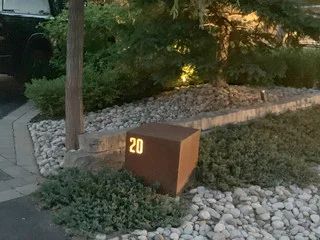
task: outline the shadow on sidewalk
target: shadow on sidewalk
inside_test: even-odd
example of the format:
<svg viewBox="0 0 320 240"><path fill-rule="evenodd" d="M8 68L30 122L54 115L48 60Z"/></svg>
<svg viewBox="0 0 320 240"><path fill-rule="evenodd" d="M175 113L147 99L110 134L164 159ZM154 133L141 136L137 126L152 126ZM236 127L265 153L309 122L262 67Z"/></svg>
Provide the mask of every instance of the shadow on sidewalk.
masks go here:
<svg viewBox="0 0 320 240"><path fill-rule="evenodd" d="M20 84L16 82L13 78L0 75L0 119L23 104L26 102L26 98L24 95L24 89L23 84Z"/></svg>

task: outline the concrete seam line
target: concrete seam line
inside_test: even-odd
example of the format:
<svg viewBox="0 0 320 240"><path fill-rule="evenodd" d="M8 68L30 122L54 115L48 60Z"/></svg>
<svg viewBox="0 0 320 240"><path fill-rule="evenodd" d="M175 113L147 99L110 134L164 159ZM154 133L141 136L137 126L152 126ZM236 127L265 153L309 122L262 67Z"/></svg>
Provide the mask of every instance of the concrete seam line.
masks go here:
<svg viewBox="0 0 320 240"><path fill-rule="evenodd" d="M0 153L0 157L5 158L3 159L9 160L9 159L1 154Z"/></svg>
<svg viewBox="0 0 320 240"><path fill-rule="evenodd" d="M16 138L15 134L14 125L14 120L11 124L12 133L13 139L13 145L15 160L15 165L17 165L17 160L16 145L16 141L15 137Z"/></svg>

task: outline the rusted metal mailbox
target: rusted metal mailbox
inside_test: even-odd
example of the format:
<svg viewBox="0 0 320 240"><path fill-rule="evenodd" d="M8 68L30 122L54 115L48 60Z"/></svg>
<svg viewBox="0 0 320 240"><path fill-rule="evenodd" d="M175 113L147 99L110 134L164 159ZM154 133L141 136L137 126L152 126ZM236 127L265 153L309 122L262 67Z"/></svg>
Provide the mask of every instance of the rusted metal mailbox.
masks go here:
<svg viewBox="0 0 320 240"><path fill-rule="evenodd" d="M165 124L151 123L132 130L127 133L126 142L126 155L125 168L130 171L135 175L143 178L147 184L159 184L161 192L176 195L180 193L188 181L197 164L199 151L200 130L196 130L191 128L169 125Z"/></svg>

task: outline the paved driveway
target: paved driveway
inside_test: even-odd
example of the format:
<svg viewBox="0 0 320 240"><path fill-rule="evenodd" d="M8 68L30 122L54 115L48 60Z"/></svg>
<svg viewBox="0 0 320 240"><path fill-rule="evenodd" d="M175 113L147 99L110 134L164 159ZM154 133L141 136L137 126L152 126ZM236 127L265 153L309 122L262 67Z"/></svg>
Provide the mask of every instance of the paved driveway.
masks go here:
<svg viewBox="0 0 320 240"><path fill-rule="evenodd" d="M13 200L0 204L0 240L65 240L69 239L66 234L62 228L52 223L52 218L49 213L45 211L41 211L37 208L37 204L29 197L25 197Z"/></svg>
<svg viewBox="0 0 320 240"><path fill-rule="evenodd" d="M16 83L14 79L10 77L4 75L0 75L0 119L6 115L26 102L26 99L23 94L23 85L21 84Z"/></svg>

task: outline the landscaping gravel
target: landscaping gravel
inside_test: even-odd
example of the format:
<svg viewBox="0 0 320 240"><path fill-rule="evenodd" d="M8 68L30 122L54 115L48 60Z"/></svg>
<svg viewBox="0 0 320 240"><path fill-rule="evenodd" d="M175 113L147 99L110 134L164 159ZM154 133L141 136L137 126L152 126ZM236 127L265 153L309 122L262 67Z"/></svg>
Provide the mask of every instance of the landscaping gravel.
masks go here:
<svg viewBox="0 0 320 240"><path fill-rule="evenodd" d="M148 232L145 230L137 230L130 234L114 239L151 239L158 240L169 239L176 240L180 239L184 240L191 239L201 240L210 239L218 240L231 239L235 239L240 240L244 239L251 240L266 239L270 240L275 239L285 240L289 239L300 240L309 239L313 240L320 239L320 197L318 188L314 186L302 189L296 186L284 187L280 186L270 189L263 189L258 186L252 186L248 188L238 188L231 192L223 192L211 190L204 187L200 187L191 190L188 195L192 198L189 214L185 217L181 226L176 228L171 227L159 228L153 232Z"/></svg>
<svg viewBox="0 0 320 240"><path fill-rule="evenodd" d="M211 85L207 84L201 86L185 88L165 93L158 96L145 99L139 101L118 106L110 107L96 113L89 113L85 119L85 126L86 132L90 132L106 130L114 130L138 126L143 123L167 121L181 119L195 116L201 113L232 109L248 106L263 104L260 94L262 88L254 88L242 86L231 86L223 88L217 88ZM43 121L31 124L29 128L34 145L35 155L41 174L45 176L56 173L63 165L65 150L64 142L65 138L64 120L57 121L49 120ZM271 88L266 91L269 102L275 102L291 98L297 96L318 92L317 90L308 89L278 88Z"/></svg>

